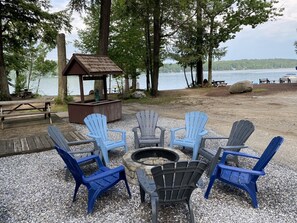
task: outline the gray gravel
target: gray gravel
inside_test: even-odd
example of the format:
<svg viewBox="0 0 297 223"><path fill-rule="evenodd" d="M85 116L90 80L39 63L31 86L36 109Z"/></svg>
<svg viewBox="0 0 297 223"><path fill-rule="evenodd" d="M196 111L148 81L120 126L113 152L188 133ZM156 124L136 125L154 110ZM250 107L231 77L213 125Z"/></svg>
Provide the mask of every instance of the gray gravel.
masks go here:
<svg viewBox="0 0 297 223"><path fill-rule="evenodd" d="M124 183L120 183L96 201L93 214L87 215L86 211L87 205L87 191L84 185L80 188L77 201L72 204L72 197L75 183L71 178L67 183L64 179L65 174L63 161L53 149L52 151L1 158L0 163L0 222L103 222L151 222L151 210L149 198L145 204L140 204L140 199L138 186L130 185L132 199L128 198ZM258 195L259 209L253 209L249 196L244 192L216 182L207 201L203 196L206 188L198 188L193 192L191 201L193 205L194 213L196 222L296 222L297 214L297 173L285 166L281 166L272 160L266 168L267 175L258 180L259 191ZM158 217L159 222L188 222L188 211L186 205L182 204L161 207ZM129 149L133 149L133 135L131 130L136 124L134 116L124 115L123 120L109 124L109 129L116 128L126 130ZM183 121L160 117L159 124L167 129L165 143L169 144L169 128L183 126ZM120 165L123 151L110 152L111 167ZM79 130L86 134L85 125L73 125ZM203 174L203 179L206 187L209 179ZM245 149L244 152L256 154L250 149ZM209 135L217 135L209 129ZM192 153L185 151L190 159ZM244 161L243 165L253 165Z"/></svg>

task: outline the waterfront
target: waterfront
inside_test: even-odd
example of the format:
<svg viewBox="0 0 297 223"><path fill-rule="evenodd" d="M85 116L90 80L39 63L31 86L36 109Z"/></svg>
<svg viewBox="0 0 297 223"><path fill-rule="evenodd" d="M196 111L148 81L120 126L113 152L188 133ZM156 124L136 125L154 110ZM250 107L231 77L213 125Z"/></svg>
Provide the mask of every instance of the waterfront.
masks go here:
<svg viewBox="0 0 297 223"><path fill-rule="evenodd" d="M247 80L251 81L256 84L259 83L259 78L268 78L271 82L276 81L274 82L279 83L279 78L288 73L296 73L296 70L293 68L287 68L283 69L269 69L247 70L218 71L213 71L213 80L223 80L229 85L243 80ZM159 78L159 90L182 89L188 88L187 87L185 79L183 72L177 73L160 73ZM40 84L39 90L39 94L44 95L57 95L58 89L58 77L46 77L41 79ZM79 82L78 77L72 76L68 76L68 91L70 95L79 95ZM93 90L94 81L84 81L84 94L88 94L90 90ZM146 78L144 74L139 76L138 82L140 89L146 89ZM117 87L116 81L112 78L110 82L108 78L108 90L111 91ZM34 94L36 90L37 81L33 81L30 87ZM190 74L188 71L187 75L189 83L191 81ZM208 79L207 78L207 72L204 72L204 78ZM11 93L15 90L11 87Z"/></svg>

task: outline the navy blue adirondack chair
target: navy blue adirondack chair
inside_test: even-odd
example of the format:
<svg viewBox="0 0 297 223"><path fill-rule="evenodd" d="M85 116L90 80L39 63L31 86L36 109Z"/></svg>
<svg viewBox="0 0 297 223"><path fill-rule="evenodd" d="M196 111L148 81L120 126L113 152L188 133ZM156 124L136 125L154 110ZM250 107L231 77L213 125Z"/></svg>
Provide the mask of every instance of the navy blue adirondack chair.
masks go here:
<svg viewBox="0 0 297 223"><path fill-rule="evenodd" d="M186 113L185 118L185 127L171 129L170 147L173 148L174 145L176 145L193 149L193 153L192 160L196 159L198 155L198 151L201 143L202 137L203 135L207 134L207 130L204 129L208 119L208 116L203 112L197 112L196 111L192 112ZM176 132L180 131L181 130L185 133L183 138L179 138L176 136Z"/></svg>
<svg viewBox="0 0 297 223"><path fill-rule="evenodd" d="M90 132L88 136L96 140L96 141L102 152L104 160L106 164L109 164L108 151L114 149L121 147L125 147L124 148L127 153L128 150L126 142L126 133L124 130L112 129L108 129L107 126L107 120L106 116L98 113L93 113L95 114L91 114L84 118L84 122ZM119 140L113 140L109 139L108 134L108 132L120 133L121 135L121 139Z"/></svg>
<svg viewBox="0 0 297 223"><path fill-rule="evenodd" d="M113 169L111 169L103 165L98 155L93 155L82 158L78 161L73 158L73 156L63 149L56 146L55 147L59 154L66 164L69 170L73 176L76 183L75 189L73 197L73 202L75 201L78 190L81 185L85 185L88 190L88 206L87 210L89 214L92 212L96 200L99 196L122 180L124 181L130 198L131 196L130 189L126 178L124 166L120 166ZM98 170L90 175L86 177L80 167L81 163L90 161L92 159L96 161L98 166Z"/></svg>
<svg viewBox="0 0 297 223"><path fill-rule="evenodd" d="M220 162L216 167L212 174L208 187L204 196L208 199L210 191L216 179L234 186L244 190L249 194L252 200L252 204L254 208L258 207L257 197L256 194L258 191L256 183L259 177L265 175L264 169L269 162L277 151L283 142L283 138L279 136L273 138L268 146L263 153L260 158L248 154L237 152L228 151L224 151L222 158ZM232 155L245 157L249 158L258 159L257 163L255 165L252 170L236 167L229 166L225 165L226 159L228 155Z"/></svg>

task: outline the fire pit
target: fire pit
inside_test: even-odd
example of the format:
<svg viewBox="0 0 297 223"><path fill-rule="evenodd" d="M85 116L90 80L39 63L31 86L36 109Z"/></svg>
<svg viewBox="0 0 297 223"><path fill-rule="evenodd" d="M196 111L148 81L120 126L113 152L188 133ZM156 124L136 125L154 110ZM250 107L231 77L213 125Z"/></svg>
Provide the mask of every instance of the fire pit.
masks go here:
<svg viewBox="0 0 297 223"><path fill-rule="evenodd" d="M168 148L156 147L148 147L140 149L129 151L123 157L123 163L125 167L128 181L133 184L137 184L138 183L136 174L136 170L139 168L146 170L147 175L151 176L151 168L155 166L162 165L167 162L175 162L183 160L188 160L189 158L184 154L181 151Z"/></svg>

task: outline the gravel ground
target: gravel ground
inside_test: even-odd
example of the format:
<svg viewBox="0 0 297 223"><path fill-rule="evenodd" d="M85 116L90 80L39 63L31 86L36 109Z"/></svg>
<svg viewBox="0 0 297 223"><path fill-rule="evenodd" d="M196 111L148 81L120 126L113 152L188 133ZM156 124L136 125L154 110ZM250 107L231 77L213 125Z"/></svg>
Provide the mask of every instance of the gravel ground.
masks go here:
<svg viewBox="0 0 297 223"><path fill-rule="evenodd" d="M79 191L76 202L71 202L75 184L71 178L67 183L64 179L65 174L63 161L54 150L51 151L0 158L0 222L103 222L151 222L151 210L149 198L145 204L140 204L139 187L134 185L130 184L132 198L130 199L122 182L106 193L96 201L93 214L87 215L86 211L87 205L87 189L82 186ZM297 214L297 173L285 166L281 166L272 160L266 168L267 175L258 179L258 195L259 209L253 209L250 198L246 193L220 183L215 183L208 200L203 197L206 188L198 188L193 192L191 200L193 207L196 222L296 222ZM159 222L187 222L189 218L186 204L177 204L179 205L161 206L158 217ZM134 149L132 129L136 124L135 116L125 115L121 121L109 124L109 129L118 128L127 131L127 142L130 149ZM158 125L167 128L165 143L169 144L169 128L183 126L183 121L169 118L160 118ZM121 158L124 150L120 150L110 153L111 166L113 167L121 164ZM73 125L79 130L86 134L85 125ZM202 178L207 187L208 179L204 174ZM255 154L252 149L245 149L244 152ZM190 158L192 152L184 151ZM217 135L209 129L209 135ZM243 165L253 165L244 161Z"/></svg>

